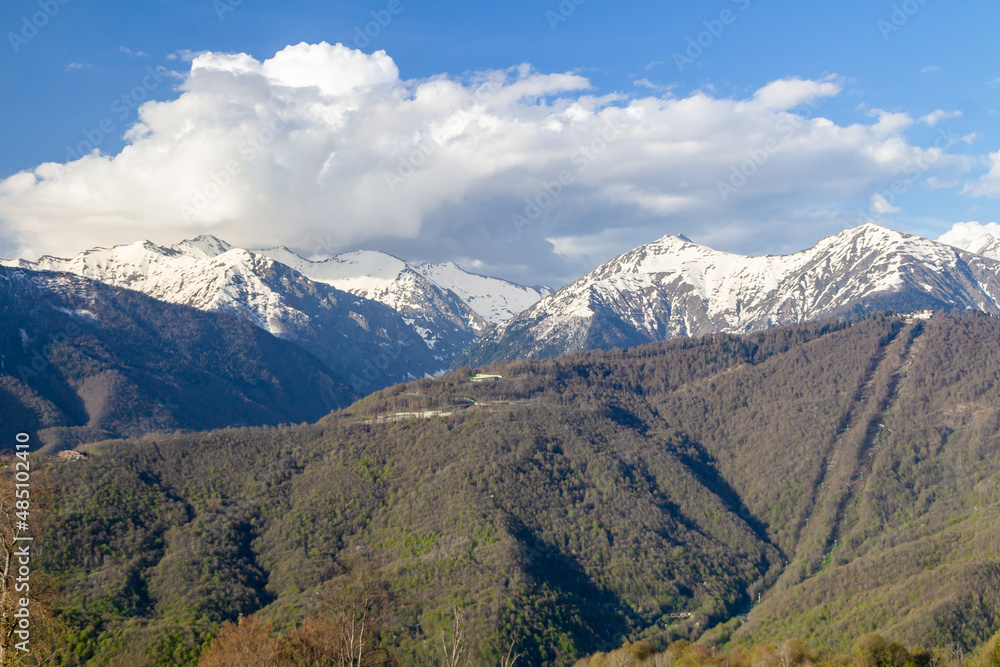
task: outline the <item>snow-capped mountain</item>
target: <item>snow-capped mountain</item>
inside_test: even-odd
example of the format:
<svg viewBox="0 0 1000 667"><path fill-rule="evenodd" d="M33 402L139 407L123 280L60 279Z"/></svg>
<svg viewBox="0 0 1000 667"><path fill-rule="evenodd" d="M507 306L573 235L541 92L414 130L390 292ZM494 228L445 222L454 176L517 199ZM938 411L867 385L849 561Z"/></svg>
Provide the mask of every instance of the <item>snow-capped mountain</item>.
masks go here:
<svg viewBox="0 0 1000 667"><path fill-rule="evenodd" d="M471 308L483 318L493 324L499 324L512 318L552 292L550 288L543 286L523 286L497 278L484 276L466 271L453 262L416 264L413 269L442 288L450 290L456 294Z"/></svg>
<svg viewBox="0 0 1000 667"><path fill-rule="evenodd" d="M954 246L966 251L986 257L1000 260L1000 238L988 233L985 233L960 245Z"/></svg>
<svg viewBox="0 0 1000 667"><path fill-rule="evenodd" d="M376 251L357 251L341 253L328 259L316 261L306 259L284 246L254 251L293 268L312 280L328 284L348 292L386 304L404 315L432 311L428 306L438 300L453 301L445 293L451 290L463 305L445 303L444 320L460 323L478 335L518 314L552 292L550 288L542 286L527 287L500 278L485 276L467 271L453 262L412 264L387 253ZM200 236L172 247L186 252L214 256L233 248L230 244L211 236Z"/></svg>
<svg viewBox="0 0 1000 667"><path fill-rule="evenodd" d="M310 261L283 247L259 250L259 252L292 267L314 281L326 283L344 291L385 304L398 312L435 352L448 359L453 359L493 326L511 318L551 292L548 288L522 286L497 278L470 273L451 262L436 264L412 264L383 252L371 251L345 252L323 261Z"/></svg>
<svg viewBox="0 0 1000 667"><path fill-rule="evenodd" d="M194 257L205 258L209 258L217 256L231 250L234 246L216 237L209 235L202 235L192 239L185 240L171 247L172 249Z"/></svg>
<svg viewBox="0 0 1000 667"><path fill-rule="evenodd" d="M264 255L232 246L212 237L201 237L166 248L146 241L110 248L94 248L67 259L44 256L37 261L3 260L4 265L39 271L66 272L144 293L164 302L189 306L206 311L232 313L281 338L292 340L313 354L362 393L397 382L443 371L453 360L431 349L395 311L384 305L309 279L291 268Z"/></svg>
<svg viewBox="0 0 1000 667"><path fill-rule="evenodd" d="M1000 314L1000 261L932 241L869 224L824 239L811 249L790 255L751 257L721 252L693 243L681 236L667 236L623 254L549 296L484 336L463 359L476 364L500 359L553 356L581 349L622 347L675 337L721 332L740 333L790 323L880 309L974 309Z"/></svg>
<svg viewBox="0 0 1000 667"><path fill-rule="evenodd" d="M148 241L107 248L90 249L68 259L45 256L36 261L2 260L2 264L35 270L67 272L144 293L165 302L191 306L202 310L233 312L275 335L296 339L338 372L359 377L357 363L368 363L362 370L371 376L374 354L345 353L341 338L361 332L392 353L391 370L377 369L378 385L442 372L482 334L552 292L546 288L525 287L500 279L472 274L451 263L413 265L383 252L363 251L344 253L323 261L310 261L283 247L260 250L241 249L213 236L204 235L164 248ZM406 352L401 360L397 341L404 341ZM365 329L373 322L379 325L370 331ZM375 306L387 306L394 314Z"/></svg>
<svg viewBox="0 0 1000 667"><path fill-rule="evenodd" d="M438 356L449 362L465 350L491 326L455 294L438 286L415 271L404 261L385 253L368 251L345 253L324 261L309 261L283 247L260 250L263 254L292 267L316 282L327 284L349 293L384 304L397 312Z"/></svg>
<svg viewBox="0 0 1000 667"><path fill-rule="evenodd" d="M426 301L442 297L450 290L465 305L448 315L465 321L466 325L477 334L485 332L491 324L498 324L518 314L552 292L548 287L526 287L498 278L484 276L466 271L453 262L412 264L383 252L371 251L345 252L323 261L306 260L284 247L258 251L299 270L312 279L389 305L403 314L423 309Z"/></svg>

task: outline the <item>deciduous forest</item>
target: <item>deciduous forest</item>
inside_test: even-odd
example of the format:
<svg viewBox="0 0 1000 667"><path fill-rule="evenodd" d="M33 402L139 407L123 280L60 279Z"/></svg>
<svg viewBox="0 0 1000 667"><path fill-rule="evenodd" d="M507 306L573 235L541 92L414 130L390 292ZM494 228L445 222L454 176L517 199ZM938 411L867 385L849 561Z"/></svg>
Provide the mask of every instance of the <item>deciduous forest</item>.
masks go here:
<svg viewBox="0 0 1000 667"><path fill-rule="evenodd" d="M492 364L384 389L312 424L235 428L198 433L171 433L85 445L83 462L34 455L38 485L46 491L34 566L47 580L40 602L52 616L45 639L58 665L389 664L414 665L723 665L737 667L815 664L878 666L999 665L1000 595L1000 320L983 314L939 315L925 322L878 314L853 323L813 323L744 336L717 335L551 359ZM501 375L496 381L471 382L473 372Z"/></svg>

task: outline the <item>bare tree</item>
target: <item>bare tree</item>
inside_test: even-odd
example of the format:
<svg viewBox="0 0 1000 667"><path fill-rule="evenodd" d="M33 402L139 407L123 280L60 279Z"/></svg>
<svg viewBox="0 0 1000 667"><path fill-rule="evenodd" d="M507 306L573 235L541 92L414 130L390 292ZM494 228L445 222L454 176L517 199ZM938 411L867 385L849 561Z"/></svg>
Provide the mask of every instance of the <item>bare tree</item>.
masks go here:
<svg viewBox="0 0 1000 667"><path fill-rule="evenodd" d="M390 652L381 646L381 641L387 625L393 599L388 587L374 568L367 564L360 564L347 573L329 582L318 596L321 610L335 619L338 630L337 637L336 664L342 667L361 667L392 664L394 660Z"/></svg>
<svg viewBox="0 0 1000 667"><path fill-rule="evenodd" d="M37 574L30 575L33 537L39 534L38 511L42 505L40 496L41 486L38 479L32 479L31 489L24 483L18 484L15 479L16 470L31 471L26 453L22 456L0 456L0 666L45 664L54 654L44 641L42 630L55 624L46 604ZM24 635L19 633L29 633L30 640L25 644Z"/></svg>
<svg viewBox="0 0 1000 667"><path fill-rule="evenodd" d="M464 618L459 610L456 606L453 610L453 619L452 638L450 644L447 640L443 629L441 633L441 641L445 659L443 663L445 667L459 667L465 650L465 637Z"/></svg>
<svg viewBox="0 0 1000 667"><path fill-rule="evenodd" d="M513 666L521 656L514 653L515 640L513 638L506 656L501 656L500 663L500 667L513 667Z"/></svg>

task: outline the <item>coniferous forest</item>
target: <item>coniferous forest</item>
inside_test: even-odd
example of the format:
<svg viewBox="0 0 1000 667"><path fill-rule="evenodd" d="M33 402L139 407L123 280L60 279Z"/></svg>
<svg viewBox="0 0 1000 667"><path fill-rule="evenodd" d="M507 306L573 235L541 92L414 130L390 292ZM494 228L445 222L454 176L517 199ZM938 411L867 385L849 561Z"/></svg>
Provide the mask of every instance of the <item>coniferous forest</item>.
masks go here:
<svg viewBox="0 0 1000 667"><path fill-rule="evenodd" d="M57 665L720 665L746 667L818 664L872 666L1000 666L1000 319L980 314L943 315L921 322L881 313L853 323L829 322L779 328L741 337L721 335L472 368L384 389L312 424L235 428L85 444L82 462L32 454L38 521L35 560L38 614L45 619L33 658ZM3 467L3 510L13 507L12 466ZM471 382L473 372L503 376L495 381Z"/></svg>

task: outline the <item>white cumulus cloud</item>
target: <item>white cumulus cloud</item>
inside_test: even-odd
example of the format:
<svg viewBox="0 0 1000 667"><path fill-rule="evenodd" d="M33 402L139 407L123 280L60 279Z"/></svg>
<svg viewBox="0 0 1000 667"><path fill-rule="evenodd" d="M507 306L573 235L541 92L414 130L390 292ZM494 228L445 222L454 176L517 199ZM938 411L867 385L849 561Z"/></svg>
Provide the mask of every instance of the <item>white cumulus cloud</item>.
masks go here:
<svg viewBox="0 0 1000 667"><path fill-rule="evenodd" d="M879 215L883 215L891 213L897 213L901 211L900 208L889 203L887 199L881 194L876 193L871 196L870 202L871 210Z"/></svg>
<svg viewBox="0 0 1000 667"><path fill-rule="evenodd" d="M980 240L988 236L1000 240L1000 225L996 222L990 222L985 224L975 221L968 222L956 222L950 230L938 238L938 241L960 248L967 249L971 248Z"/></svg>
<svg viewBox="0 0 1000 667"><path fill-rule="evenodd" d="M989 171L985 174L975 183L968 186L965 191L975 196L980 196L993 197L1000 196L1000 151L989 154L988 159L990 167Z"/></svg>
<svg viewBox="0 0 1000 667"><path fill-rule="evenodd" d="M822 103L842 91L837 79L771 81L746 99L723 98L700 90L680 99L667 93L597 95L585 77L570 73L541 74L527 65L465 75L403 80L395 63L384 51L368 54L340 45L301 43L262 61L245 54L207 52L183 56L191 62L174 99L143 103L124 149L114 156L94 152L69 163L47 163L0 181L0 222L7 255L72 254L84 248L148 238L164 244L207 232L248 248L284 244L312 256L360 247L379 248L415 259L454 259L520 280L554 283L583 273L593 262L670 232L684 232L699 241L747 251L775 249L760 240L779 236L793 248L809 245L818 235L859 223L853 209L868 206L871 193L916 164L956 165L952 155L912 144L903 133L913 122L908 115L879 112L876 120L841 126L822 116Z"/></svg>

